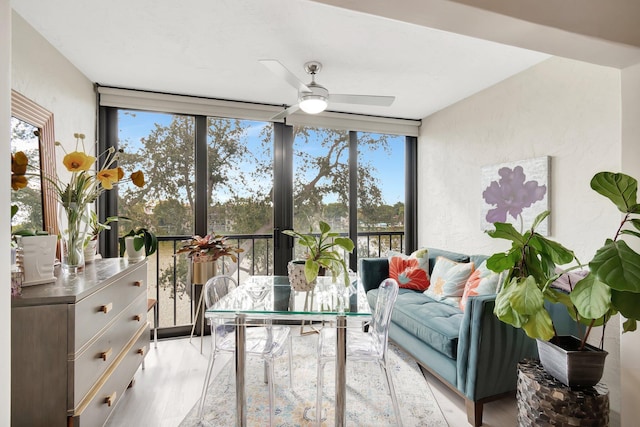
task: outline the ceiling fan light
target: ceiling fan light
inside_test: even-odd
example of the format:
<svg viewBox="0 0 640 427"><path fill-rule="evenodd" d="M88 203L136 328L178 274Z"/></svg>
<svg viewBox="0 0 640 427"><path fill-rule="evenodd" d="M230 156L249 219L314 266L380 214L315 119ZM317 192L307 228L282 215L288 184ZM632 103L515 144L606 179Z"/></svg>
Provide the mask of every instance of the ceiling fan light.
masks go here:
<svg viewBox="0 0 640 427"><path fill-rule="evenodd" d="M316 114L321 112L325 110L328 104L326 99L324 96L311 94L302 97L299 103L300 109L309 114Z"/></svg>

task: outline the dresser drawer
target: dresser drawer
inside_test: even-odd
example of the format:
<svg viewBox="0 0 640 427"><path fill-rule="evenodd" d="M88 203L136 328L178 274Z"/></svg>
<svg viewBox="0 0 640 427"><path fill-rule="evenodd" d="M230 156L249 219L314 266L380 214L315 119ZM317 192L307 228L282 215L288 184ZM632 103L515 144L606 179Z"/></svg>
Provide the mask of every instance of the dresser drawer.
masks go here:
<svg viewBox="0 0 640 427"><path fill-rule="evenodd" d="M71 407L76 408L96 382L111 365L127 344L147 322L147 296L141 293L130 305L123 310L110 326L99 335L82 353L75 355L75 359L69 361L69 383L75 386L68 390L74 394L68 397Z"/></svg>
<svg viewBox="0 0 640 427"><path fill-rule="evenodd" d="M141 363L144 356L149 348L149 327L146 325L136 340L117 361L118 365L111 369L104 381L100 383L97 390L91 395L90 399L73 418L70 425L77 427L94 427L104 425L117 403L123 395L134 376Z"/></svg>
<svg viewBox="0 0 640 427"><path fill-rule="evenodd" d="M135 299L141 294L146 295L146 263L141 263L141 265L93 294L75 304L74 320L75 326L73 345L69 350L70 354L76 353L113 320Z"/></svg>

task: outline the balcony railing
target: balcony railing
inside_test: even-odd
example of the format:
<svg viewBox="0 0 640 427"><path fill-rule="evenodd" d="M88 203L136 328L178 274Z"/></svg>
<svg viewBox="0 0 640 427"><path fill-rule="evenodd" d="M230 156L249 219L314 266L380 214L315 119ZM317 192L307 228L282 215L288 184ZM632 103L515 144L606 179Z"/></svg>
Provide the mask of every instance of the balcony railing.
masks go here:
<svg viewBox="0 0 640 427"><path fill-rule="evenodd" d="M149 297L154 298L158 301L158 328L186 327L180 329L185 330L193 324L196 306L192 299L194 290L191 284L190 262L184 254L176 255L182 241L190 239L192 236L158 236L158 251L148 259L148 269ZM228 241L244 249L236 264L226 257L219 267L219 273L232 275L240 282L250 275L272 275L274 270L273 265L273 236L269 234L227 235ZM375 231L359 233L357 240L358 254L359 258L385 256L388 251L404 252L404 231Z"/></svg>

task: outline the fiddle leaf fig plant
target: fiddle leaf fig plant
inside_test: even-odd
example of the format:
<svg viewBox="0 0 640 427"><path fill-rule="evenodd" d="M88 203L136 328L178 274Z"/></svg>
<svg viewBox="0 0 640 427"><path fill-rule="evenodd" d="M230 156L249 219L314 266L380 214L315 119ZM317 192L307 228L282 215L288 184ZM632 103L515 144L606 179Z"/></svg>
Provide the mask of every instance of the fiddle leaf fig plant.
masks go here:
<svg viewBox="0 0 640 427"><path fill-rule="evenodd" d="M513 243L507 252L494 254L487 261L487 267L496 272L508 271L505 284L496 297L495 313L501 321L523 329L530 337L548 341L557 335L551 318L544 305L545 301L564 305L573 319L586 325L586 332L582 338L582 348L594 326L604 326L613 315L620 313L626 318L624 332L635 330L640 316L640 255L619 237L640 238L640 206L637 202L637 180L625 174L608 172L599 172L591 179L591 189L611 200L623 217L612 239L607 239L588 264L588 273L574 284L570 283L568 293L551 286L561 275L587 266L579 262L574 252L536 232L536 228L549 214L549 210L542 213L535 219L531 228L523 233L518 232L511 224L496 222L494 230L487 232L491 237L506 239ZM557 267L572 264L559 271Z"/></svg>
<svg viewBox="0 0 640 427"><path fill-rule="evenodd" d="M285 234L299 239L300 245L305 246L308 250L305 262L305 276L308 282L311 282L317 278L320 268L324 268L331 271L333 279L343 274L345 286L349 286L349 282L348 269L342 251L336 250L339 248L349 253L353 252L354 246L353 241L347 237L341 237L339 233L331 231L331 227L326 222L320 221L319 224L320 234L314 234L311 227L308 234L301 233L293 230L287 230L281 231Z"/></svg>

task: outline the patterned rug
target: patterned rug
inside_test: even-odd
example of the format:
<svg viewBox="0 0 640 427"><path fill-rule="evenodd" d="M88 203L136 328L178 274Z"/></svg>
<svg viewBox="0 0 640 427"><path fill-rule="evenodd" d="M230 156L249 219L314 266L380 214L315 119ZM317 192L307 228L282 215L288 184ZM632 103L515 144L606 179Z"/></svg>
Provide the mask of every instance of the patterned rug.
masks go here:
<svg viewBox="0 0 640 427"><path fill-rule="evenodd" d="M275 367L276 389L274 422L276 426L315 426L316 373L317 367L315 353L317 334L303 336L294 336L293 389L288 386L288 366L286 354L276 360ZM381 369L372 363L351 363L347 361L347 405L346 424L353 426L393 426L397 425L390 396L387 392L385 377ZM447 427L446 422L417 364L394 345L390 344L390 365L401 412L402 421L405 426ZM230 426L235 424L235 380L232 360L228 362L218 376L212 379L205 402L205 418L200 423L197 416L199 402L194 406L180 425L181 427L204 426ZM259 358L248 356L246 381L247 403L247 426L267 426L269 422L268 388L264 380L264 368ZM324 373L323 408L323 426L333 426L335 412L334 385L334 363L327 363Z"/></svg>

